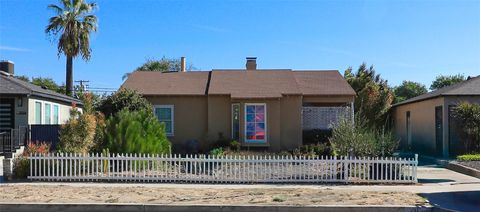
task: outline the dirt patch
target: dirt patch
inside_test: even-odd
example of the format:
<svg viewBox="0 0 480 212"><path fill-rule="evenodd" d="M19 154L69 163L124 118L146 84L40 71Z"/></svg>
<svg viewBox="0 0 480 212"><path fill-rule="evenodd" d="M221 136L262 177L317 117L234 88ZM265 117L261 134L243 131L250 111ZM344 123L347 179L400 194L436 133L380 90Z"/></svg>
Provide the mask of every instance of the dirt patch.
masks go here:
<svg viewBox="0 0 480 212"><path fill-rule="evenodd" d="M159 204L205 204L228 205L295 205L299 206L326 205L428 205L423 198L413 193L405 192L346 191L340 190L299 188L259 188L243 189L209 188L190 189L186 188L162 188L139 186L118 187L106 186L76 186L54 185L6 185L0 187L0 202L59 203L136 203Z"/></svg>

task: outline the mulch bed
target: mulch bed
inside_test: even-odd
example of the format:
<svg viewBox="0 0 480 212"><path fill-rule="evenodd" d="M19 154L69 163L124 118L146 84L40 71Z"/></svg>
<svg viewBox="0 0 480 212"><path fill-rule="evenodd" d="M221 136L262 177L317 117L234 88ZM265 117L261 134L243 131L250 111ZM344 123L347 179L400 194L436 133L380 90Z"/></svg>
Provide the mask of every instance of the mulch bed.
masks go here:
<svg viewBox="0 0 480 212"><path fill-rule="evenodd" d="M458 164L472 168L477 170L480 171L480 161L457 161Z"/></svg>

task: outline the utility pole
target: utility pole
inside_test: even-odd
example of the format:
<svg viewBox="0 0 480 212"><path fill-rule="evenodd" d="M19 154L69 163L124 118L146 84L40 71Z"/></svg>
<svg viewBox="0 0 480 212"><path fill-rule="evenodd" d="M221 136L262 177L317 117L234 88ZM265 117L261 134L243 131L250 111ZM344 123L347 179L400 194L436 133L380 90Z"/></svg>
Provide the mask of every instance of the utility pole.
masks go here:
<svg viewBox="0 0 480 212"><path fill-rule="evenodd" d="M74 81L80 84L80 90L83 91L81 92L86 91L86 87L88 87L88 84L86 84L90 82L87 80L77 80L79 81Z"/></svg>

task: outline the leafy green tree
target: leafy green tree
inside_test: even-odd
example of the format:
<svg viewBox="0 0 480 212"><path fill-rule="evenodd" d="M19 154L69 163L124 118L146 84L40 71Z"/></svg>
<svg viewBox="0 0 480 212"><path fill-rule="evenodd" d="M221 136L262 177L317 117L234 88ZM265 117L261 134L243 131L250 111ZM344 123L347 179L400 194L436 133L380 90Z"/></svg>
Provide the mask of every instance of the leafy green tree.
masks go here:
<svg viewBox="0 0 480 212"><path fill-rule="evenodd" d="M443 75L437 76L435 80L433 81L431 86L430 87L431 90L435 90L438 89L455 84L462 82L466 80L465 76L460 74L456 74L458 75L445 76Z"/></svg>
<svg viewBox="0 0 480 212"><path fill-rule="evenodd" d="M55 16L51 17L45 31L49 35L58 36L58 56L63 53L66 57L66 95L73 95L73 58L81 55L84 60L87 61L91 58L90 39L90 33L97 31L97 17L91 13L97 8L96 3L88 3L83 0L62 0L60 5L51 4L47 6L56 12Z"/></svg>
<svg viewBox="0 0 480 212"><path fill-rule="evenodd" d="M166 58L165 56L160 59L161 60L151 59L147 59L145 63L134 70L134 72L137 71L149 71L168 72L176 72L181 71L181 61L180 59L172 58ZM194 68L191 64L186 67L187 71L194 69ZM132 73L127 73L121 78L124 80Z"/></svg>
<svg viewBox="0 0 480 212"><path fill-rule="evenodd" d="M51 90L56 92L61 93L64 89L57 84L54 80L50 78L34 77L33 77L31 83L38 86Z"/></svg>
<svg viewBox="0 0 480 212"><path fill-rule="evenodd" d="M382 79L380 75L376 73L373 66L368 67L364 62L354 74L351 67L345 71L344 76L347 81L352 87L356 93L355 104L354 102L355 109L355 113L360 115L366 119L366 124L371 127L382 129L388 124L389 113L394 97L392 90L390 89L386 80Z"/></svg>
<svg viewBox="0 0 480 212"><path fill-rule="evenodd" d="M153 111L129 111L124 109L107 119L105 131L106 146L112 153L138 153L161 154L170 153L170 143L167 138L164 124L160 123L153 113Z"/></svg>
<svg viewBox="0 0 480 212"><path fill-rule="evenodd" d="M463 102L456 107L454 111L454 117L458 119L459 129L463 130L463 135L461 136L464 144L464 148L474 153L480 153L480 104L474 104Z"/></svg>
<svg viewBox="0 0 480 212"><path fill-rule="evenodd" d="M395 98L395 102L401 102L408 99L427 93L428 91L425 86L425 85L422 84L417 82L409 81L404 80L401 85L394 88Z"/></svg>
<svg viewBox="0 0 480 212"><path fill-rule="evenodd" d="M18 75L20 76L13 76L16 78L26 82L30 82L30 80L28 76L22 75Z"/></svg>
<svg viewBox="0 0 480 212"><path fill-rule="evenodd" d="M146 100L143 96L134 90L129 89L125 88L122 88L113 94L105 98L100 104L98 108L104 115L108 117L114 115L122 109L126 109L130 111L153 111L151 103Z"/></svg>

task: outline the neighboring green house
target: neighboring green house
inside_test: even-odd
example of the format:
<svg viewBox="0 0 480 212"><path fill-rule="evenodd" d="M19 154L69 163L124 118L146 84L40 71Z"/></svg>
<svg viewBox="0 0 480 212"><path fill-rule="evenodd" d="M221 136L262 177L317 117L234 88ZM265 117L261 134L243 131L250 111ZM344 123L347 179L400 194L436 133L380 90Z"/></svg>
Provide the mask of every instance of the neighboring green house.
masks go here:
<svg viewBox="0 0 480 212"><path fill-rule="evenodd" d="M401 147L407 149L426 154L444 157L449 157L466 152L460 140L460 126L452 115L454 107L463 102L475 103L480 104L480 77L474 77L461 83L439 89L407 100L393 105L394 128L397 136L401 139Z"/></svg>

